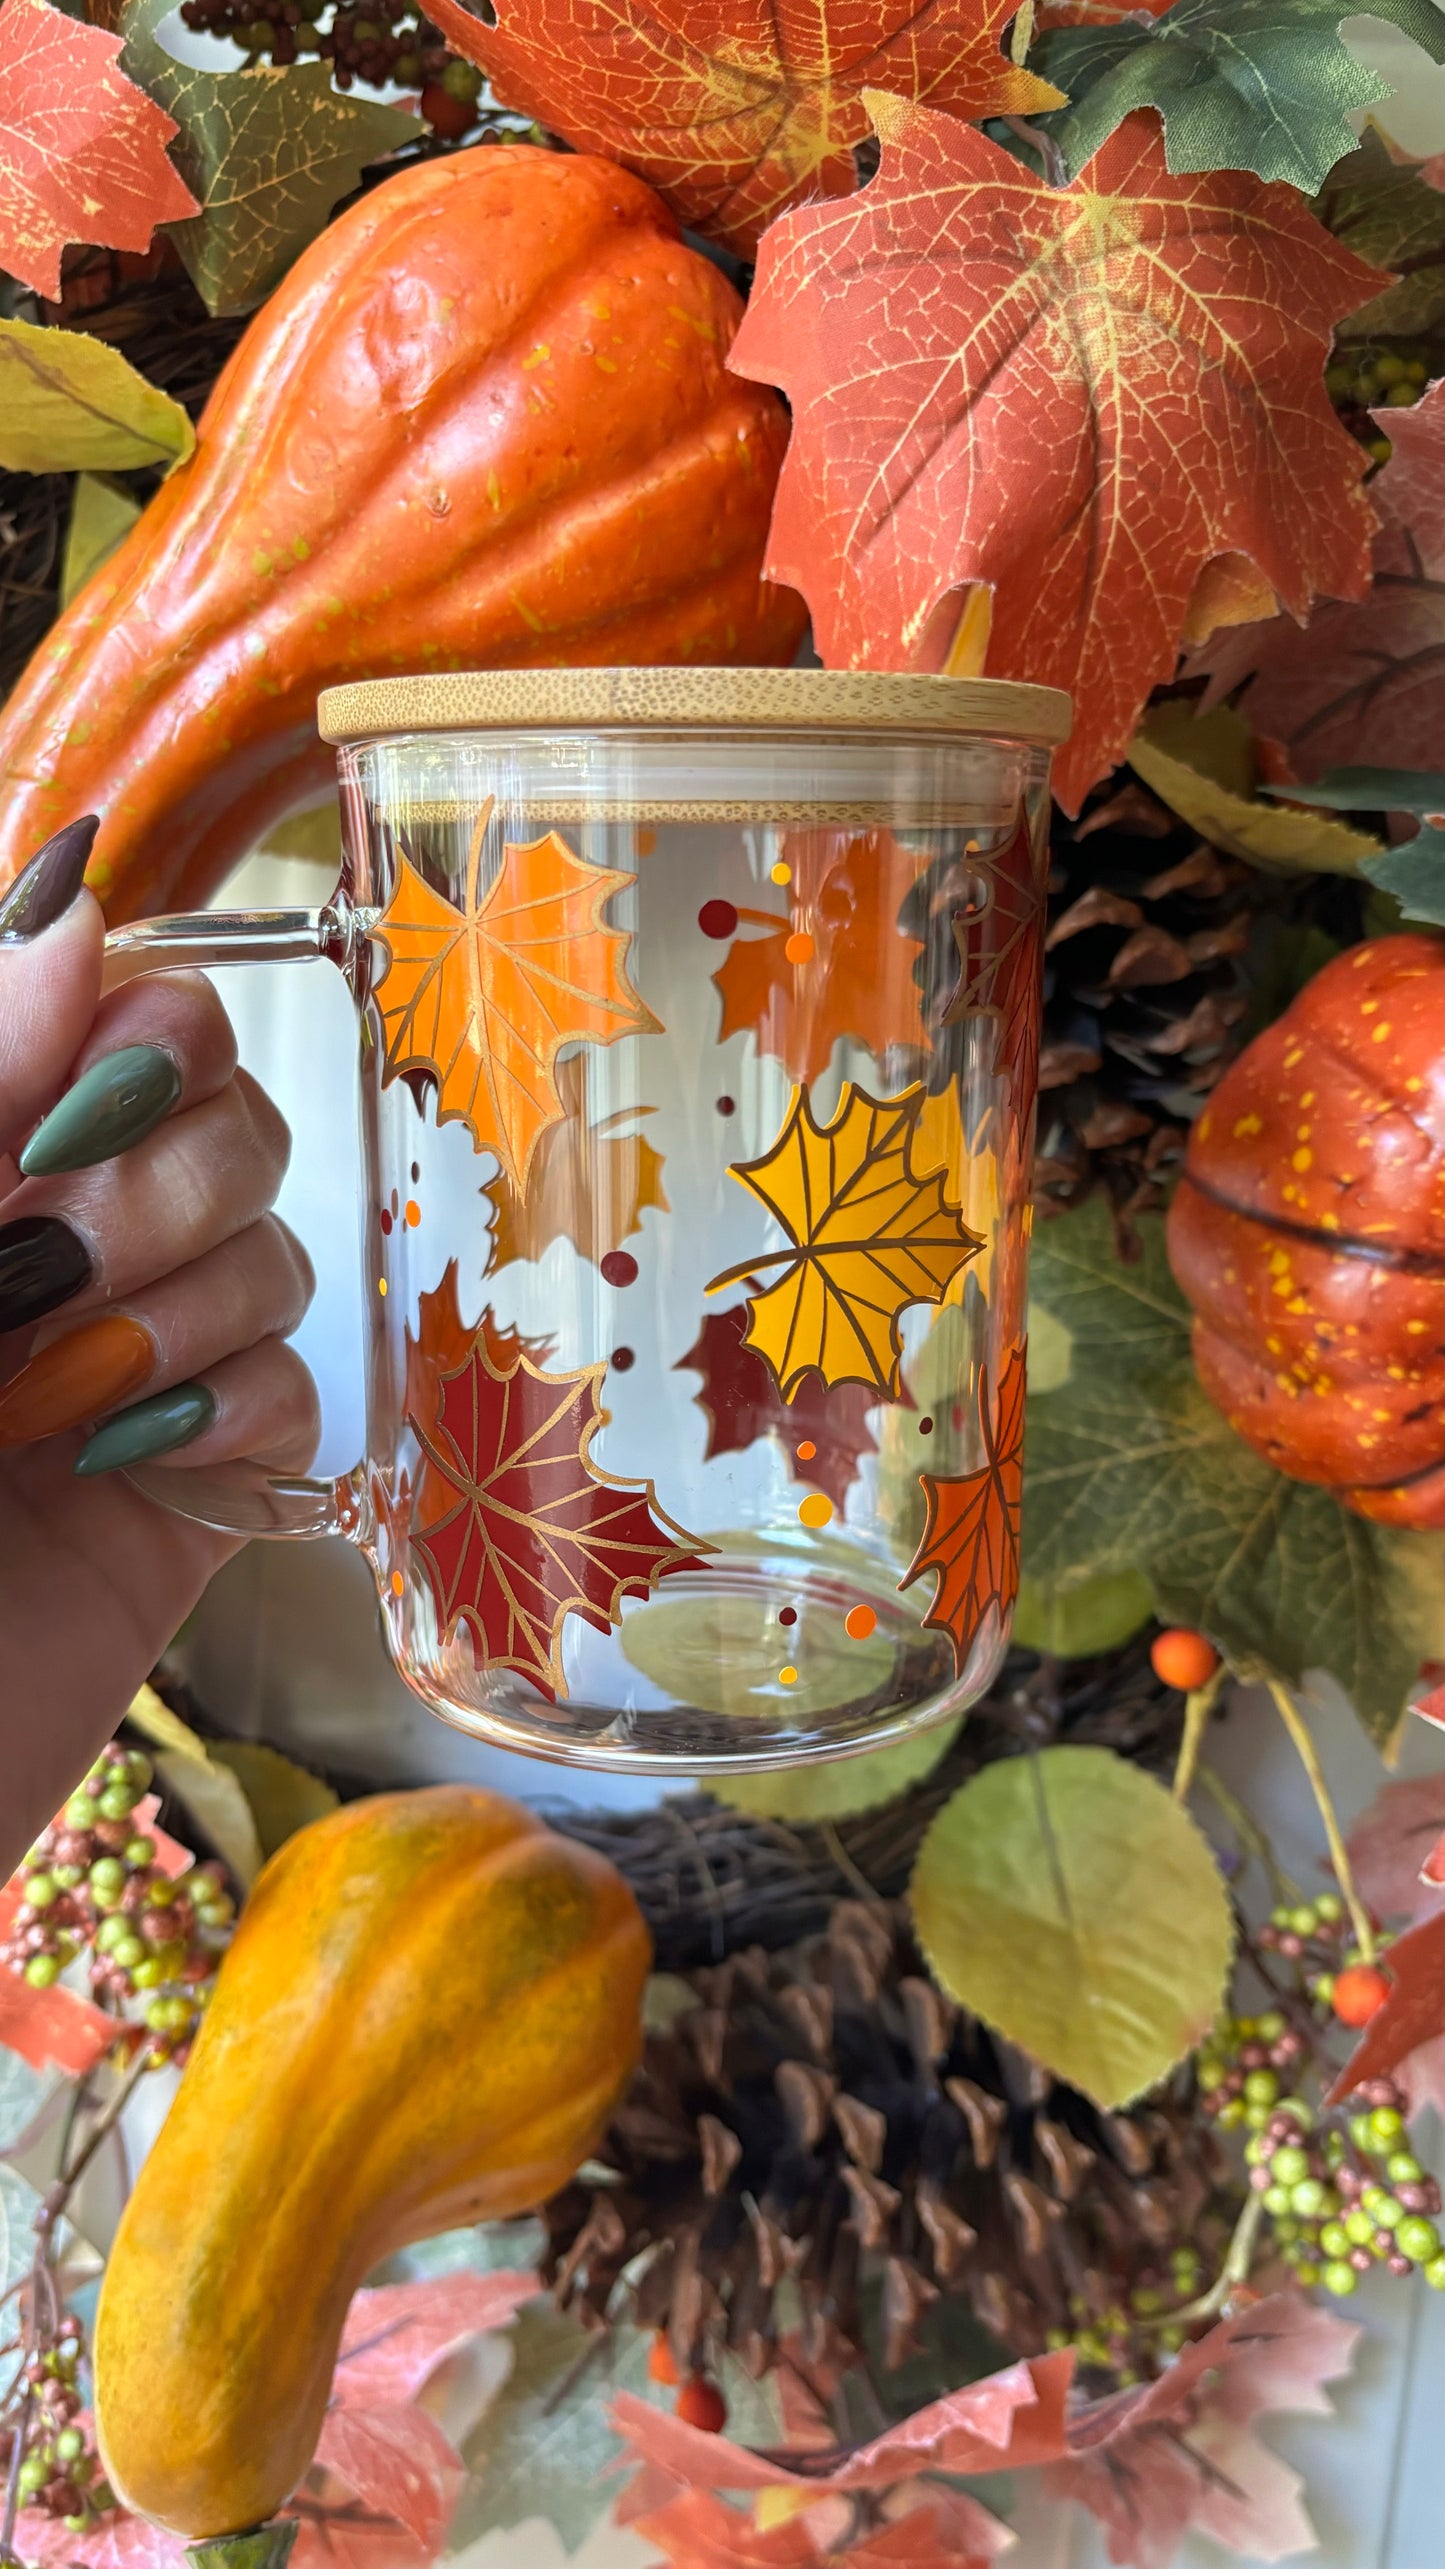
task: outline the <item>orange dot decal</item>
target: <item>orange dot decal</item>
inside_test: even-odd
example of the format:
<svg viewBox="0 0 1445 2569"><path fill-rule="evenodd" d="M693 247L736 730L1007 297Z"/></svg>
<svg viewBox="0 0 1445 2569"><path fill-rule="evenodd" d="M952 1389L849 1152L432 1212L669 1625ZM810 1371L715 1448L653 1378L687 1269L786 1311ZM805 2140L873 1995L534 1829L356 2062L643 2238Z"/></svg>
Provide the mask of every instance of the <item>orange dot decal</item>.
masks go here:
<svg viewBox="0 0 1445 2569"><path fill-rule="evenodd" d="M657 841L657 832L652 827L639 827L636 836L636 847L639 858L646 858L655 852Z"/></svg>
<svg viewBox="0 0 1445 2569"><path fill-rule="evenodd" d="M790 1665L784 1667L779 1673L779 1682L785 1686L797 1683L798 1671L795 1666Z"/></svg>
<svg viewBox="0 0 1445 2569"><path fill-rule="evenodd" d="M800 1461L805 1463L815 1458L816 1452L816 1445L811 1440L804 1440L796 1448L796 1458Z"/></svg>
<svg viewBox="0 0 1445 2569"><path fill-rule="evenodd" d="M407 1199L404 1210L404 1217L407 1227L413 1229L419 1226L422 1217L419 1203L414 1199Z"/></svg>
<svg viewBox="0 0 1445 2569"><path fill-rule="evenodd" d="M400 1571L392 1571L390 1582L392 1593L399 1598L405 1591L405 1581Z"/></svg>
<svg viewBox="0 0 1445 2569"><path fill-rule="evenodd" d="M809 1494L800 1504L797 1512L799 1520L804 1526L811 1528L822 1528L828 1524L834 1512L831 1501L821 1493L815 1492Z"/></svg>
<svg viewBox="0 0 1445 2569"><path fill-rule="evenodd" d="M875 1610L870 1605L860 1604L851 1609L845 1619L845 1631L852 1640L865 1640L876 1630L877 1618Z"/></svg>
<svg viewBox="0 0 1445 2569"><path fill-rule="evenodd" d="M786 959L794 965L801 965L811 961L815 950L813 937L805 931L795 931L786 938L784 951Z"/></svg>

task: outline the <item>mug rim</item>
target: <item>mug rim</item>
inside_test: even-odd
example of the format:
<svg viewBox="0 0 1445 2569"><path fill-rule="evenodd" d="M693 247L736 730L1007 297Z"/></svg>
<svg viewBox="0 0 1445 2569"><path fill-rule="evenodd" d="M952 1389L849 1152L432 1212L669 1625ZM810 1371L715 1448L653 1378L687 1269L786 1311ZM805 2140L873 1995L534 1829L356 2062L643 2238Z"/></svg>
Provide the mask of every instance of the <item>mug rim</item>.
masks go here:
<svg viewBox="0 0 1445 2569"><path fill-rule="evenodd" d="M1006 680L872 671L674 665L444 672L351 682L322 690L317 709L318 731L327 743L343 746L417 733L624 730L631 732L803 731L981 737L1012 745L1058 747L1070 736L1073 701L1063 690Z"/></svg>

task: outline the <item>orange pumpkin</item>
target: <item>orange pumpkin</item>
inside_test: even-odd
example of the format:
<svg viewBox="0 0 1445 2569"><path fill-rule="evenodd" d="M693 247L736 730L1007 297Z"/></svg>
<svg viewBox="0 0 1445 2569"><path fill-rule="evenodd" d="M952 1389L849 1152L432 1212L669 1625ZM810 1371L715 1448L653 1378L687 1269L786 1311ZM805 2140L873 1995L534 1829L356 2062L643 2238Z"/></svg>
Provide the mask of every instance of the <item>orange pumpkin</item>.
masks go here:
<svg viewBox="0 0 1445 2569"><path fill-rule="evenodd" d="M102 818L89 876L114 921L203 900L269 827L329 785L335 755L314 736L317 693L337 680L459 667L791 660L805 620L800 601L759 577L788 421L778 396L725 371L742 302L714 265L684 245L672 216L646 184L607 161L503 146L440 158L398 174L361 199L310 247L246 331L201 419L198 445L40 645L0 719L0 885L62 824L92 809Z"/></svg>
<svg viewBox="0 0 1445 2569"><path fill-rule="evenodd" d="M1327 966L1230 1067L1195 1126L1167 1228L1171 1266L1195 1311L1194 1352L1202 1385L1250 1446L1288 1476L1331 1487L1361 1516L1422 1529L1445 1524L1445 1059L1445 946L1427 935L1409 933L1353 947Z"/></svg>

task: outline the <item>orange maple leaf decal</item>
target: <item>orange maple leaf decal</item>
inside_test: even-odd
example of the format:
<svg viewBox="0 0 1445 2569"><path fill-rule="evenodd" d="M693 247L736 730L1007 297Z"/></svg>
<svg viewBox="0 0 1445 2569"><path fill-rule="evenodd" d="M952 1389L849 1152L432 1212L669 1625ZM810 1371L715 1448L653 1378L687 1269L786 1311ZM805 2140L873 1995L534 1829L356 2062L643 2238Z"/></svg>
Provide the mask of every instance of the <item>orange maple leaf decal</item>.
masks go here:
<svg viewBox="0 0 1445 2569"><path fill-rule="evenodd" d="M406 1413L424 1455L411 1517L410 1543L430 1585L444 1642L466 1624L486 1665L518 1670L551 1700L564 1695L561 1626L572 1612L604 1633L618 1623L623 1596L647 1593L669 1572L698 1566L698 1551L708 1549L656 1510L653 1483L615 1479L590 1462L590 1445L603 1422L599 1395L608 1370L603 1364L571 1374L546 1374L486 1317L456 1367L435 1366L424 1336L413 1381L423 1405ZM437 1325L445 1329L451 1315L438 1299Z"/></svg>
<svg viewBox="0 0 1445 2569"><path fill-rule="evenodd" d="M440 0L428 13L455 50L484 69L504 104L527 113L583 151L599 151L644 175L663 194L682 223L751 256L762 231L787 204L851 193L857 183L853 152L870 131L863 91L878 86L936 100L968 117L1036 112L1061 103L1061 93L1005 56L1001 43L1015 0L631 0L627 9L599 0L506 0L489 26L458 0Z"/></svg>
<svg viewBox="0 0 1445 2569"><path fill-rule="evenodd" d="M950 924L959 962L958 980L941 1007L938 1024L945 1029L985 1016L995 1028L992 1070L1006 1085L1006 1129L1024 1145L1036 1097L1040 1041L1045 915L1043 885L1035 864L1029 827L1025 820L997 856L975 858L969 897L951 909Z"/></svg>
<svg viewBox="0 0 1445 2569"><path fill-rule="evenodd" d="M817 1371L828 1386L860 1381L891 1397L899 1391L901 1313L913 1303L941 1301L958 1270L982 1245L945 1198L943 1170L917 1171L912 1155L925 1094L922 1083L883 1101L845 1082L832 1121L816 1123L806 1088L796 1087L780 1134L768 1153L729 1172L755 1194L786 1232L790 1246L746 1259L710 1281L709 1293L781 1266L783 1274L750 1296L746 1343L768 1364L785 1402L792 1399L808 1372Z"/></svg>
<svg viewBox="0 0 1445 2569"><path fill-rule="evenodd" d="M489 801L478 818L467 860L463 909L432 887L404 849L399 853L397 886L373 933L387 958L373 991L385 1034L385 1080L420 1069L437 1080L439 1122L465 1120L479 1149L494 1151L508 1184L521 1191L539 1136L566 1111L554 1065L563 1045L661 1031L628 979L625 962L630 933L605 926L601 915L610 896L634 882L635 875L580 861L554 831L529 845L505 845L496 878L482 895L483 848L492 807Z"/></svg>
<svg viewBox="0 0 1445 2569"><path fill-rule="evenodd" d="M880 173L852 203L791 211L768 233L730 367L786 390L794 415L764 569L809 598L821 655L833 667L941 666L957 620L945 603L975 583L993 589L988 674L1068 688L1074 699L1074 737L1055 762L1055 789L1068 811L1126 751L1151 686L1170 677L1203 565L1230 553L1253 561L1291 614L1302 620L1316 595L1361 596L1369 581L1373 512L1359 485L1368 459L1335 417L1321 377L1334 321L1379 290L1380 274L1323 231L1296 190L1236 170L1171 175L1156 113L1132 114L1069 187L1053 187L978 131L930 108L874 94L871 104L884 149Z"/></svg>
<svg viewBox="0 0 1445 2569"><path fill-rule="evenodd" d="M940 1479L926 1472L920 1476L927 1504L927 1524L913 1561L898 1587L904 1591L926 1572L937 1572L937 1588L923 1625L948 1631L960 1676L989 1608L1006 1615L1018 1596L1025 1390L1025 1347L1019 1343L1006 1355L997 1402L990 1402L987 1374L980 1377L980 1414L986 1460L978 1470L958 1478Z"/></svg>
<svg viewBox="0 0 1445 2569"><path fill-rule="evenodd" d="M780 854L791 870L790 912L756 938L736 938L714 980L723 1002L719 1040L751 1027L762 1051L782 1061L795 1081L814 1080L826 1070L836 1040L848 1035L879 1058L891 1044L928 1046L915 967L924 940L900 929L900 910L928 859L904 852L890 831L852 832L824 829L786 833Z"/></svg>
<svg viewBox="0 0 1445 2569"><path fill-rule="evenodd" d="M493 1236L493 1266L497 1271L516 1261L538 1261L553 1240L563 1237L600 1268L641 1227L644 1208L669 1209L662 1181L663 1157L641 1133L627 1128L656 1110L649 1106L624 1107L594 1123L589 1119L585 1059L580 1053L557 1064L557 1085L564 1116L541 1134L522 1197L499 1179L486 1190L498 1210Z"/></svg>
<svg viewBox="0 0 1445 2569"><path fill-rule="evenodd" d="M0 12L0 265L47 299L59 299L61 252L71 242L139 252L149 248L156 225L186 218L201 210L167 156L166 145L178 132L177 124L117 67L124 38L78 22L43 0L6 0Z"/></svg>

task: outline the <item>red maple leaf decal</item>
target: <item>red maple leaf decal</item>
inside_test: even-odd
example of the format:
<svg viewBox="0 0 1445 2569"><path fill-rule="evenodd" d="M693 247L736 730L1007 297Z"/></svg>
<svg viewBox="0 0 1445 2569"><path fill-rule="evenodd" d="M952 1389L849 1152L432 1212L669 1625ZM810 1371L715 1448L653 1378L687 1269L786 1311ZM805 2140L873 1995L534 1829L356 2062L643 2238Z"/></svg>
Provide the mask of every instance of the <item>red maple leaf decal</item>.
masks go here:
<svg viewBox="0 0 1445 2569"><path fill-rule="evenodd" d="M892 1045L928 1045L915 964L924 939L900 928L900 911L927 859L905 852L891 832L823 829L785 834L781 858L790 867L789 911L760 936L736 937L714 981L723 1002L719 1041L748 1028L756 1033L759 1050L783 1062L796 1082L811 1082L826 1072L836 1040L848 1035L878 1058Z"/></svg>
<svg viewBox="0 0 1445 2569"><path fill-rule="evenodd" d="M788 204L851 193L857 183L853 152L870 133L863 92L880 87L932 98L966 116L1029 113L1060 103L1060 93L1004 56L1001 40L1014 0L637 0L625 10L594 0L504 0L491 26L455 0L440 0L428 13L456 51L483 67L505 104L528 113L582 151L600 151L651 180L685 224L750 255L762 230Z"/></svg>
<svg viewBox="0 0 1445 2569"><path fill-rule="evenodd" d="M600 1396L604 1364L570 1374L546 1374L485 1315L464 1359L456 1368L438 1365L420 1406L406 1410L424 1457L412 1510L410 1543L431 1585L444 1639L466 1624L488 1665L518 1670L552 1701L564 1694L560 1630L572 1611L604 1633L619 1621L622 1596L648 1593L666 1573L697 1566L698 1543L655 1509L653 1483L616 1480L589 1462L589 1448L602 1423ZM424 1321L419 1367L428 1366Z"/></svg>
<svg viewBox="0 0 1445 2569"><path fill-rule="evenodd" d="M1368 582L1373 514L1359 486L1367 458L1334 416L1321 375L1334 319L1379 290L1380 274L1329 237L1294 190L1236 171L1170 175L1157 115L1131 115L1069 188L1053 188L979 132L931 109L874 97L884 157L878 177L851 203L787 213L763 241L755 288L728 364L786 390L795 416L764 567L809 598L819 647L829 665L898 668L944 664L958 615L946 602L977 583L994 589L988 672L1069 689L1075 733L1055 763L1055 788L1068 811L1124 754L1151 686L1172 676L1194 586L1207 561L1235 553L1253 561L1291 612L1302 615L1318 591L1359 596Z"/></svg>
<svg viewBox="0 0 1445 2569"><path fill-rule="evenodd" d="M1445 1910L1440 1910L1413 1927L1380 1956L1381 1967L1392 1984L1390 1994L1367 2024L1361 2039L1328 2093L1327 2104L1339 2104L1364 2082L1393 2075L1408 2058L1426 2044L1439 2039L1445 2014Z"/></svg>
<svg viewBox="0 0 1445 2569"><path fill-rule="evenodd" d="M1290 775L1308 783L1341 764L1426 769L1436 766L1445 718L1445 381L1439 381L1414 406L1370 413L1393 446L1391 456L1369 488L1382 522L1374 544L1374 582L1359 603L1327 601L1303 628L1286 615L1219 633L1186 664L1210 672L1202 709L1243 688L1238 702L1256 731L1284 749Z"/></svg>
<svg viewBox="0 0 1445 2569"><path fill-rule="evenodd" d="M980 1376L980 1414L986 1460L978 1470L956 1478L940 1479L926 1472L920 1476L927 1503L927 1524L913 1561L898 1587L902 1592L928 1571L937 1572L937 1590L923 1623L950 1633L959 1675L990 1607L1005 1615L1017 1596L1019 1576L1026 1354L1022 1344L1013 1347L1005 1358L997 1401L990 1400L987 1372Z"/></svg>
<svg viewBox="0 0 1445 2569"><path fill-rule="evenodd" d="M143 252L157 225L197 214L197 203L168 158L165 148L178 126L117 68L123 38L77 22L43 0L8 0L0 13L0 263L26 285L51 300L59 299L61 252L72 242Z"/></svg>
<svg viewBox="0 0 1445 2569"><path fill-rule="evenodd" d="M769 1431L780 1436L797 1479L825 1492L841 1515L864 1455L877 1450L867 1417L879 1398L874 1387L853 1382L829 1387L815 1371L804 1377L792 1402L783 1403L773 1372L747 1343L748 1307L743 1304L706 1316L696 1342L674 1369L694 1369L704 1377L697 1399L709 1423L705 1459L745 1449ZM914 1407L905 1391L901 1405Z"/></svg>
<svg viewBox="0 0 1445 2569"><path fill-rule="evenodd" d="M969 896L951 911L951 928L959 959L958 979L939 1010L939 1025L945 1029L984 1016L996 1027L991 1068L1007 1084L1006 1127L1022 1151L1035 1101L1039 1058L1045 918L1043 893L1028 824L1024 821L1004 848L971 870Z"/></svg>

